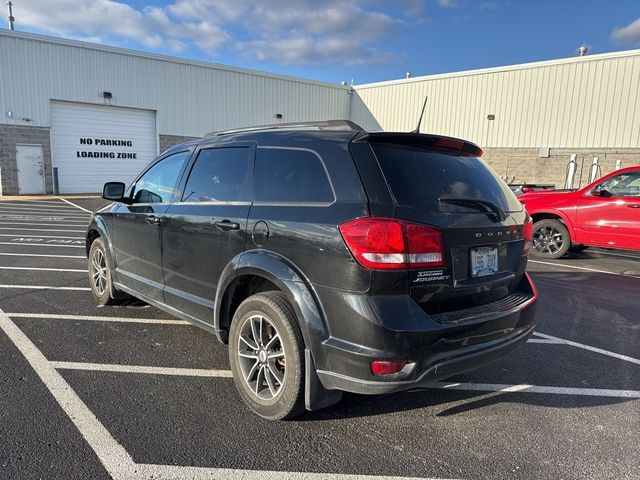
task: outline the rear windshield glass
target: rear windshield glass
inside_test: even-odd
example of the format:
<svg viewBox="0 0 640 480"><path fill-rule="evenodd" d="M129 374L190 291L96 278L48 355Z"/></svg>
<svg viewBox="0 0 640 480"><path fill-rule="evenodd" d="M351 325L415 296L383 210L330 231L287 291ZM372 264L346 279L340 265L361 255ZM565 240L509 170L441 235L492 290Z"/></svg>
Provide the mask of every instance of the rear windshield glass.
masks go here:
<svg viewBox="0 0 640 480"><path fill-rule="evenodd" d="M432 211L470 211L467 207L443 203L438 200L442 197L474 198L491 202L506 212L521 211L523 207L506 183L496 175L486 163L479 158L468 156L457 156L404 145L377 143L371 145L398 205Z"/></svg>

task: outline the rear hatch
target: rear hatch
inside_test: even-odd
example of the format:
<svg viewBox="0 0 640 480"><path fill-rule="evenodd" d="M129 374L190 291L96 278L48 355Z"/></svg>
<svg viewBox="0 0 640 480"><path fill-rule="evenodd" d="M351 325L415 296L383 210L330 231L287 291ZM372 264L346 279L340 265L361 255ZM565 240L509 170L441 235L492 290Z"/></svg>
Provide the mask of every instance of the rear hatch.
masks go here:
<svg viewBox="0 0 640 480"><path fill-rule="evenodd" d="M457 317L450 313L489 304L498 309L507 309L525 300L517 290L526 266L525 246L523 225L528 218L522 205L510 189L479 156L483 152L473 144L450 138L415 134L392 134L381 133L367 135L366 140L379 166L391 196L392 209L379 209L385 216L409 222L437 227L442 233L442 261L440 266L413 268L409 263L407 284L412 297L428 313L444 321L456 321ZM376 215L376 206L372 204L372 214Z"/></svg>

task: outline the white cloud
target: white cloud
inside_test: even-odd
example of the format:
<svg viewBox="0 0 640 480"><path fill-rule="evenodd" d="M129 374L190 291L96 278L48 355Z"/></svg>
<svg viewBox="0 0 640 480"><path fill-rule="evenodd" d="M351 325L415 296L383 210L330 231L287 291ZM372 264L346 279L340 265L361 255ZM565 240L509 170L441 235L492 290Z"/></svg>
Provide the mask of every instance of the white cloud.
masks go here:
<svg viewBox="0 0 640 480"><path fill-rule="evenodd" d="M394 57L379 46L385 38L401 33L408 22L417 21L422 12L425 0L223 0L176 0L164 6L149 6L139 9L117 0L24 0L18 18L20 23L43 31L75 38L92 38L102 42L128 45L139 44L151 49L181 52L193 45L213 57L225 48L256 59L285 64L376 63L390 61ZM456 3L456 0L437 0L446 3Z"/></svg>
<svg viewBox="0 0 640 480"><path fill-rule="evenodd" d="M446 8L456 8L460 5L458 0L437 0L437 4L441 7Z"/></svg>
<svg viewBox="0 0 640 480"><path fill-rule="evenodd" d="M146 7L141 10L137 10L124 3L111 0L27 0L20 4L25 7L15 14L20 25L27 25L50 33L77 38L91 38L101 42L122 44L137 43L151 49L168 49L174 51L183 51L187 43L202 44L205 50L213 54L230 38L229 34L219 27L204 21L189 23L177 23L169 17L164 9L159 7Z"/></svg>
<svg viewBox="0 0 640 480"><path fill-rule="evenodd" d="M640 46L640 18L639 18L628 25L624 27L618 27L613 30L612 34L612 38L619 43L634 46Z"/></svg>

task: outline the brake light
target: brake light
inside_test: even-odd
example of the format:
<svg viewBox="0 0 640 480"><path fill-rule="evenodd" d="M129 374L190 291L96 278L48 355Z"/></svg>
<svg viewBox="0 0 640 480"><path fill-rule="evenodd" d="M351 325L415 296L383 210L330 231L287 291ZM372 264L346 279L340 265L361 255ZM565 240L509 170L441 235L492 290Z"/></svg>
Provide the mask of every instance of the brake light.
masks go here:
<svg viewBox="0 0 640 480"><path fill-rule="evenodd" d="M441 137L436 140L434 144L435 149L436 148L450 149L457 150L462 150L464 146L464 141L456 139L451 138Z"/></svg>
<svg viewBox="0 0 640 480"><path fill-rule="evenodd" d="M357 261L365 268L387 270L396 270L410 268L419 268L440 267L444 266L444 253L441 232L438 228L399 220L373 217L352 220L339 226L340 231L347 246Z"/></svg>
<svg viewBox="0 0 640 480"><path fill-rule="evenodd" d="M533 221L531 217L527 214L523 226L523 236L524 244L523 255L527 255L532 247L533 229Z"/></svg>
<svg viewBox="0 0 640 480"><path fill-rule="evenodd" d="M394 374L400 372L404 368L408 361L400 360L387 360L384 361L380 360L377 361L372 361L370 365L371 371L375 375L387 375Z"/></svg>

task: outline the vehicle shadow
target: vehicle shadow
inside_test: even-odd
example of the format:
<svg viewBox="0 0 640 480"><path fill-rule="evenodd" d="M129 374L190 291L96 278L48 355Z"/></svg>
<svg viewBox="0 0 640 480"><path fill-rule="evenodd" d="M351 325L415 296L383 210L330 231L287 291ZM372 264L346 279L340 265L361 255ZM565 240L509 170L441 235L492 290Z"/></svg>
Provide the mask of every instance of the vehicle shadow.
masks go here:
<svg viewBox="0 0 640 480"><path fill-rule="evenodd" d="M413 410L426 409L431 412L431 417L447 417L465 414L469 412L502 404L522 404L539 407L569 409L591 408L640 401L635 398L621 398L515 392L484 392L436 389L424 388L388 395L370 396L346 394L341 402L323 410L305 413L293 420L301 422L355 418L399 413Z"/></svg>

